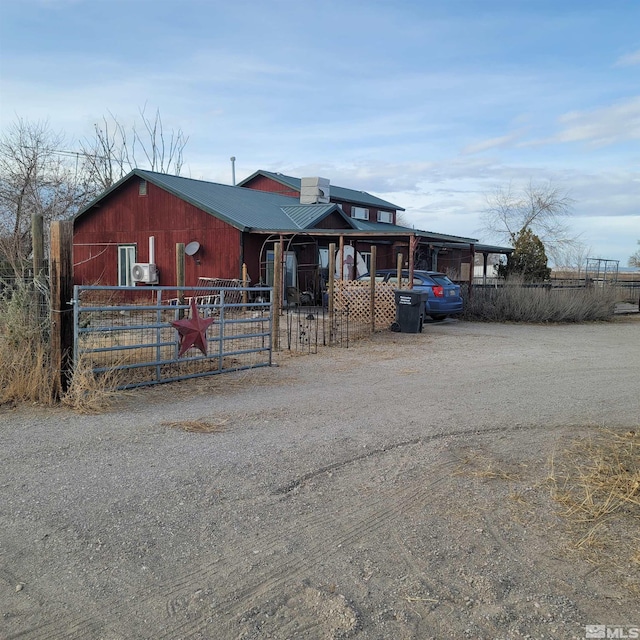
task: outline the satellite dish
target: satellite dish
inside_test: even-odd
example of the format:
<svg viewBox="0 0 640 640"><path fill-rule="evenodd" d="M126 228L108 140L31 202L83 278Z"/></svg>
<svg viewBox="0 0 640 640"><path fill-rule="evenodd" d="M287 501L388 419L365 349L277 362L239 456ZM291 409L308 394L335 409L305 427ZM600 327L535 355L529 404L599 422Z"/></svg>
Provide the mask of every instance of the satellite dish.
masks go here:
<svg viewBox="0 0 640 640"><path fill-rule="evenodd" d="M196 241L191 241L193 242L188 243L185 248L185 254L189 256L193 256L198 252L200 248L200 244Z"/></svg>

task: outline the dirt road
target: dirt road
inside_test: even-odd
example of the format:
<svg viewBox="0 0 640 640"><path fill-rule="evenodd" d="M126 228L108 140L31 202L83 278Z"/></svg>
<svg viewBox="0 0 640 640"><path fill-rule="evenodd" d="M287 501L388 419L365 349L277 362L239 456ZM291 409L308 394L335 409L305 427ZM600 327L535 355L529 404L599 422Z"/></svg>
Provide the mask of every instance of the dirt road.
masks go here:
<svg viewBox="0 0 640 640"><path fill-rule="evenodd" d="M640 564L622 554L615 562L594 564L576 547L549 489L550 460L575 441L599 430L640 428L640 321L622 317L613 323L570 326L489 325L451 321L426 326L423 335L381 334L346 349L327 350L315 356L280 357L278 367L137 391L120 398L110 411L87 417L62 409L0 408L0 637L11 639L231 639L586 638L585 625L640 627ZM211 433L185 433L176 422L211 428Z"/></svg>

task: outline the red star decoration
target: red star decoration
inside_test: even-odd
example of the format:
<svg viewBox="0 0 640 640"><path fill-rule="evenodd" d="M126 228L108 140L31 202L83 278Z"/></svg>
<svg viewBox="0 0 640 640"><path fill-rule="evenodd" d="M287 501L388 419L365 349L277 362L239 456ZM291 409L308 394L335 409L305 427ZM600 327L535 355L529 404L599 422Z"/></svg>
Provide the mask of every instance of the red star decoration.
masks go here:
<svg viewBox="0 0 640 640"><path fill-rule="evenodd" d="M191 298L191 318L182 320L172 321L171 323L177 330L181 337L178 357L180 357L189 349L193 346L199 349L205 355L207 355L207 349L206 330L216 320L213 318L203 318L199 315L195 299Z"/></svg>

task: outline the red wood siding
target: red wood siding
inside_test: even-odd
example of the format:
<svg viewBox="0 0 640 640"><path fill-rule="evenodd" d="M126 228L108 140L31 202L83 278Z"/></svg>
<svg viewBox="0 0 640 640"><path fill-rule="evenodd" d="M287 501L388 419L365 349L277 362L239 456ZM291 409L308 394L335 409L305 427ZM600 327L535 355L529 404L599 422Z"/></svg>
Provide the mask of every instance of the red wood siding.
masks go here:
<svg viewBox="0 0 640 640"><path fill-rule="evenodd" d="M243 188L248 188L256 190L276 193L292 197L298 199L300 195L299 191L278 182L268 177L259 175L255 177L250 181L243 185Z"/></svg>
<svg viewBox="0 0 640 640"><path fill-rule="evenodd" d="M360 206L369 210L369 221L374 222L378 221L377 217L379 209L366 205L357 205L349 203L340 203L344 211L348 216L352 217L352 208L355 206ZM392 215L392 224L396 224L396 211L391 211Z"/></svg>
<svg viewBox="0 0 640 640"><path fill-rule="evenodd" d="M315 227L321 229L349 229L351 228L349 224L341 215L334 211L316 224Z"/></svg>
<svg viewBox="0 0 640 640"><path fill-rule="evenodd" d="M174 285L176 281L176 243L200 242L201 248L197 256L199 264L192 257L186 256L185 273L186 285L194 285L199 277L241 278L241 231L150 183L145 197L138 194L139 178L133 178L116 192L112 193L93 210L86 213L74 223L74 279L77 284L117 285L117 245L136 244L136 262L149 262L149 236L155 236L155 261L159 269L161 285Z"/></svg>

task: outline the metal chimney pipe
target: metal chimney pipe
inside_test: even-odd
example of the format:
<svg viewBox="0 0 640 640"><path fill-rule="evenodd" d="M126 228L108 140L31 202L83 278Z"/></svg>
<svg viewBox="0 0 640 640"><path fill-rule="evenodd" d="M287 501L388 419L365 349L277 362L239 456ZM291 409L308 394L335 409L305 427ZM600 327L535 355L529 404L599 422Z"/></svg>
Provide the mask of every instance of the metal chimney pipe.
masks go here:
<svg viewBox="0 0 640 640"><path fill-rule="evenodd" d="M236 186L235 164L236 159L235 155L230 158L232 165L232 186Z"/></svg>

